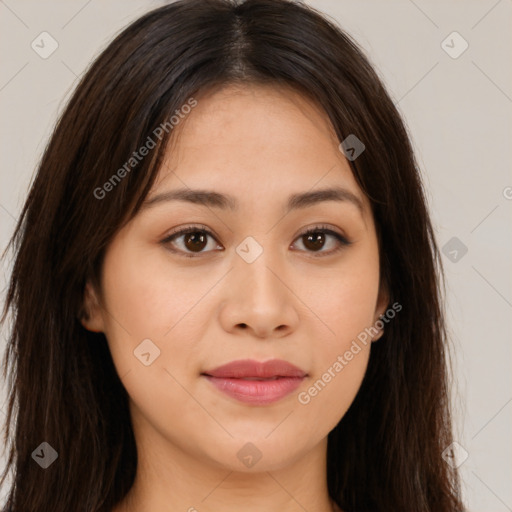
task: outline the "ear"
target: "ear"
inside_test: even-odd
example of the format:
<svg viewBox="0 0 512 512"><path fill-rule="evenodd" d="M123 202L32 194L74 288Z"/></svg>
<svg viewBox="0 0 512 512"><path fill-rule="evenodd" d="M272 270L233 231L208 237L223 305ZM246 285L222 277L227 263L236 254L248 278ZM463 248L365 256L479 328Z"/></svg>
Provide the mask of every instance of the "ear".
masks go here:
<svg viewBox="0 0 512 512"><path fill-rule="evenodd" d="M375 311L374 324L383 316L389 306L390 298L389 289L387 284L383 279L380 285L378 297ZM382 327L377 334L373 337L372 341L376 341L381 338L384 332L384 327Z"/></svg>
<svg viewBox="0 0 512 512"><path fill-rule="evenodd" d="M84 292L83 305L79 319L84 328L93 332L104 332L104 326L103 317L101 313L101 308L96 291L91 283L87 281Z"/></svg>

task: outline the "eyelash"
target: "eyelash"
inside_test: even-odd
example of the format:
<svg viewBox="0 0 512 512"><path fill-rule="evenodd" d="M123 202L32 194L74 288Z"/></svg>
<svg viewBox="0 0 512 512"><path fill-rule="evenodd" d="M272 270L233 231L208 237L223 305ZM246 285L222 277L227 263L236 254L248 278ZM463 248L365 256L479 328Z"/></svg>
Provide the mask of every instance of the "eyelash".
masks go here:
<svg viewBox="0 0 512 512"><path fill-rule="evenodd" d="M305 251L312 253L316 257L323 257L335 254L353 243L342 235L334 231L327 226L323 225L319 225L309 229L300 234L296 239L298 239L307 235L321 232L333 236L339 243L338 247L328 252L320 251ZM196 226L190 226L171 233L160 242L164 245L168 245L174 239L187 234L201 232L211 237L217 241L212 232L205 226L200 225ZM199 257L205 252L193 253L187 253L170 247L169 250L182 256L189 258ZM206 251L207 253L212 251Z"/></svg>

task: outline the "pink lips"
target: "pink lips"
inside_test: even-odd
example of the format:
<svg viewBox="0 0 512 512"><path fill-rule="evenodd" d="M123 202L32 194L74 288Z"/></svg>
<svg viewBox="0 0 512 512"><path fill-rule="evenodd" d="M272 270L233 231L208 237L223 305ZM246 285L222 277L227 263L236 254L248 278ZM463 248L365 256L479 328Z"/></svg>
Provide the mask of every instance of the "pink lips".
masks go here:
<svg viewBox="0 0 512 512"><path fill-rule="evenodd" d="M272 403L281 399L296 389L307 375L303 370L283 360L274 359L262 363L254 360L237 360L201 374L221 391L240 401L257 405L264 405Z"/></svg>

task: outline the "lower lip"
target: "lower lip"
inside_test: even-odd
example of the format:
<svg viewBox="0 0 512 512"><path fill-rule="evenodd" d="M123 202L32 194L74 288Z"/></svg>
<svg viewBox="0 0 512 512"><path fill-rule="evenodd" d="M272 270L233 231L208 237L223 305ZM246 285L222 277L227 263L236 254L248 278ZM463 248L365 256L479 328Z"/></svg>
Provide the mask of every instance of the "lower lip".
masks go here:
<svg viewBox="0 0 512 512"><path fill-rule="evenodd" d="M255 405L266 405L277 401L285 397L299 387L305 377L284 377L272 380L245 380L237 378L220 378L204 375L217 389L242 402L249 403Z"/></svg>

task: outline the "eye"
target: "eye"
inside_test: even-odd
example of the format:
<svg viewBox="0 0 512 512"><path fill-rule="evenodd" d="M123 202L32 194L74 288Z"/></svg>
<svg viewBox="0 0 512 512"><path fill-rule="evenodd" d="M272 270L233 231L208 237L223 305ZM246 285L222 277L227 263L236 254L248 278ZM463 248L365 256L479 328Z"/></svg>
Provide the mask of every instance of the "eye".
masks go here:
<svg viewBox="0 0 512 512"><path fill-rule="evenodd" d="M300 235L296 240L300 240L308 252L319 253L314 255L316 257L321 257L331 255L352 244L346 237L329 228L328 226L316 226L309 229ZM335 246L334 248L329 250L322 250L326 245L326 236L334 239L334 242L330 244Z"/></svg>
<svg viewBox="0 0 512 512"><path fill-rule="evenodd" d="M190 226L176 231L167 236L161 243L167 246L173 252L189 258L196 257L204 252L212 252L204 249L208 247L208 238L216 239L209 229L202 225L200 226ZM296 240L300 240L305 248L306 252L318 253L319 256L327 256L335 253L352 243L347 238L326 226L315 226L302 233ZM335 247L329 250L323 250L330 236L334 240L330 243ZM221 246L217 243L216 247L222 250ZM181 243L175 243L181 239ZM215 244L210 244L210 246L215 246ZM178 244L178 249L174 248Z"/></svg>
<svg viewBox="0 0 512 512"><path fill-rule="evenodd" d="M208 237L210 237L216 240L213 234L204 226L190 226L171 233L161 243L165 245L170 245L169 249L173 252L178 253L186 257L196 257L194 253L200 254L207 245ZM173 242L181 238L183 239L181 246L178 250L172 247ZM187 251L191 251L191 253L187 253Z"/></svg>

